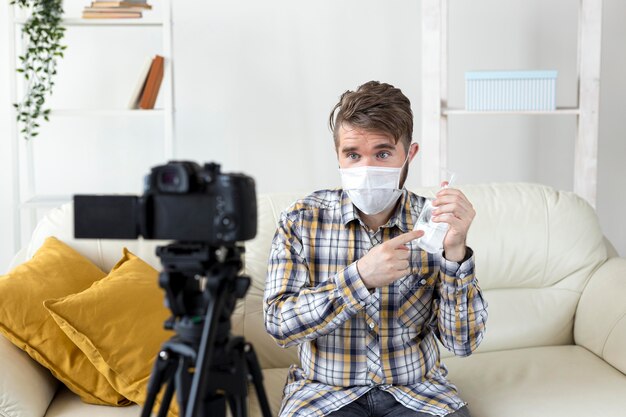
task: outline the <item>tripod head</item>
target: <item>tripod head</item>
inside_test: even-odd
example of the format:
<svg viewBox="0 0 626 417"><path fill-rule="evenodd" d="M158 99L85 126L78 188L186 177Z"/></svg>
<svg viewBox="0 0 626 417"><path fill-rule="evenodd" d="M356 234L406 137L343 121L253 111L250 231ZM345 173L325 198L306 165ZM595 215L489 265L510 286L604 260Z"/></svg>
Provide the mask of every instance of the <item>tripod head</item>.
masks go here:
<svg viewBox="0 0 626 417"><path fill-rule="evenodd" d="M166 297L166 306L171 310L173 315L165 324L166 329L174 329L182 339L192 344L199 343L203 320L209 306L211 289L217 291L218 287L224 286L226 300L219 314L217 339L218 343L224 340L230 331L230 321L237 299L244 297L250 285L249 277L237 274L243 268L242 256L245 250L242 246L215 247L204 243L190 242L178 242L157 248L157 255L161 260L163 270L159 276L159 285L164 289Z"/></svg>

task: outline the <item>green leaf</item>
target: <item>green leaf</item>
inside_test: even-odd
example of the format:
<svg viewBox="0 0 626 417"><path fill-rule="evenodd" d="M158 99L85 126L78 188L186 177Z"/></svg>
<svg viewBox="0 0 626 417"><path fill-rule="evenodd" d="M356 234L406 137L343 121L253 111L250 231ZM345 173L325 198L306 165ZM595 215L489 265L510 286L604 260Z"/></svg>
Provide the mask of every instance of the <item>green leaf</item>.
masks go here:
<svg viewBox="0 0 626 417"><path fill-rule="evenodd" d="M29 81L25 97L21 103L12 103L17 112L16 119L24 125L21 132L27 140L39 134L33 131L41 126L36 121L42 118L49 122L50 109L41 111L45 103L47 93L52 95L54 83L53 78L56 73L56 56L64 58L63 50L67 49L67 45L61 45L66 28L62 26L63 6L63 0L10 0L10 4L15 4L29 12L29 18L21 28L24 47L24 54L18 56L22 64L16 72L23 74L25 79Z"/></svg>

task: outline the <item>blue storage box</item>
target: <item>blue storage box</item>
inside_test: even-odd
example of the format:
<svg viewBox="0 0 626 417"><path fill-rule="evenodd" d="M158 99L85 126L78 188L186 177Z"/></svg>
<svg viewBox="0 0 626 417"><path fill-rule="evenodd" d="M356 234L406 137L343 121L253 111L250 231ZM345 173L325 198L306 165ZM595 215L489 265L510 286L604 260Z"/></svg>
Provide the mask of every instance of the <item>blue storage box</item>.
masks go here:
<svg viewBox="0 0 626 417"><path fill-rule="evenodd" d="M556 109L556 83L557 71L476 71L465 73L466 89L466 110L477 111L551 111Z"/></svg>

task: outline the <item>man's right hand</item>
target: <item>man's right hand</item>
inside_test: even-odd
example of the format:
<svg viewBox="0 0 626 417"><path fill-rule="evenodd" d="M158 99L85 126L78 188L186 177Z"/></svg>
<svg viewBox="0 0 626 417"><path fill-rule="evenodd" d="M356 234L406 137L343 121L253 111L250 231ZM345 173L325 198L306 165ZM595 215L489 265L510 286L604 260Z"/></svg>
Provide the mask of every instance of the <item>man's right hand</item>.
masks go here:
<svg viewBox="0 0 626 417"><path fill-rule="evenodd" d="M420 230L413 230L396 237L373 248L364 256L358 260L356 266L362 280L368 289L386 286L400 278L410 274L410 265L409 261L410 251L405 244L424 235L424 231Z"/></svg>

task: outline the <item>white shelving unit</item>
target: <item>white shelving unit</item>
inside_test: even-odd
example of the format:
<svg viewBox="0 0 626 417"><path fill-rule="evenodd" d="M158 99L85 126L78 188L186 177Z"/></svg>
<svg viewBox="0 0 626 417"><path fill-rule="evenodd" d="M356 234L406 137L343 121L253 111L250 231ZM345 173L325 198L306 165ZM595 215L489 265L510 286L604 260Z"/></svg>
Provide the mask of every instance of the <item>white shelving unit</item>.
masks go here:
<svg viewBox="0 0 626 417"><path fill-rule="evenodd" d="M448 143L448 117L455 116L518 115L575 116L577 120L577 137L575 143L574 191L595 207L596 201L598 126L601 47L602 0L579 0L578 51L578 105L574 108L558 108L554 111L470 111L448 107L448 0L422 0L422 66L422 121L421 148L424 156L422 160L422 183L427 186L438 185L441 179L441 173L448 168L447 157Z"/></svg>
<svg viewBox="0 0 626 417"><path fill-rule="evenodd" d="M164 79L159 93L164 108L145 110L104 108L98 109L64 108L52 109L49 117L98 118L108 117L139 118L162 118L164 127L163 154L167 160L173 159L175 154L174 143L174 94L172 18L172 0L158 0L161 7L161 19L148 18L134 19L93 19L71 18L63 19L63 26L98 27L126 27L130 26L143 27L159 27L162 31L162 49L160 53L165 58ZM71 195L43 195L37 193L34 177L33 143L37 138L27 141L21 137L14 112L12 127L12 140L14 187L13 193L15 225L14 223L14 248L20 248L22 243L22 233L32 231L37 221L37 209L54 207L71 200ZM11 75L11 99L13 103L18 102L18 85L23 82L23 77L15 71L19 63L18 58L22 44L17 45L16 41L21 38L21 27L27 20L16 17L14 6L9 8L9 54L9 67ZM44 121L39 129L44 130L46 126ZM19 180L21 174L26 176L23 181Z"/></svg>

